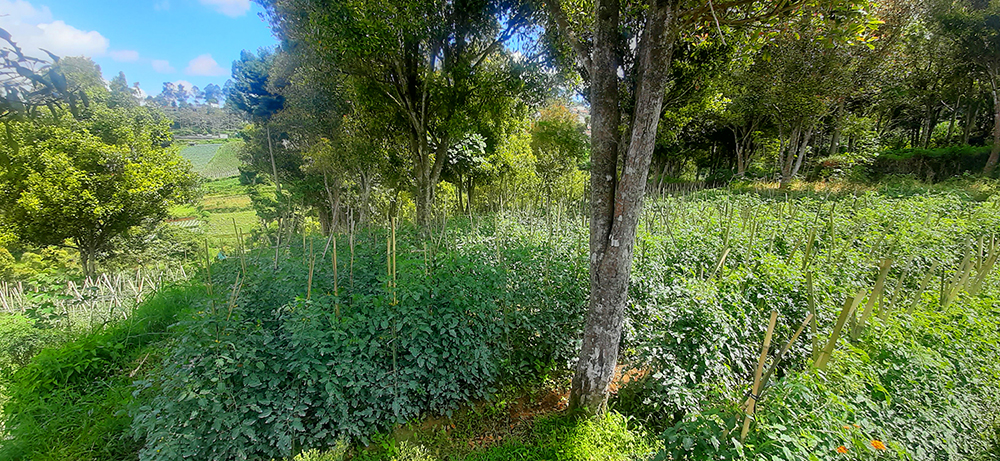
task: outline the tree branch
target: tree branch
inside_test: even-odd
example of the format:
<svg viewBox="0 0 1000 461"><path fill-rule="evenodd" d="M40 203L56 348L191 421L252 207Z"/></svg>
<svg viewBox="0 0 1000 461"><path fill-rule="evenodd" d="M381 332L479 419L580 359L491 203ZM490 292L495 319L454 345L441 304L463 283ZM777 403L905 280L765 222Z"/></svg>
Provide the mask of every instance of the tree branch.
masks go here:
<svg viewBox="0 0 1000 461"><path fill-rule="evenodd" d="M558 29L570 44L576 54L577 60L584 68L587 71L588 75L592 74L592 61L590 52L577 37L570 26L568 20L559 0L547 0L545 3L549 10L551 15L555 20Z"/></svg>

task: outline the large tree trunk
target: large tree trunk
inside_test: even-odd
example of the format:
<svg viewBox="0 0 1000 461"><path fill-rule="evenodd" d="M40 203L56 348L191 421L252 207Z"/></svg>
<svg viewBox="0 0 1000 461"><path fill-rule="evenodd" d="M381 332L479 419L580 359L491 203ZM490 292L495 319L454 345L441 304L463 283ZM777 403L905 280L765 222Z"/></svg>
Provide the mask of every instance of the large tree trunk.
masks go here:
<svg viewBox="0 0 1000 461"><path fill-rule="evenodd" d="M433 209L435 188L439 180L448 152L448 138L439 140L432 159L430 146L425 141L415 141L416 146L414 174L416 181L414 193L416 205L417 223L421 226L425 226L431 222Z"/></svg>
<svg viewBox="0 0 1000 461"><path fill-rule="evenodd" d="M1000 159L1000 89L998 89L998 76L991 72L990 79L992 93L994 101L994 119L993 144L990 155L984 168L984 174L988 175L992 174Z"/></svg>
<svg viewBox="0 0 1000 461"><path fill-rule="evenodd" d="M615 182L618 147L615 143L619 126L617 60L616 49L618 37L619 5L617 0L598 0L596 7L596 28L595 47L591 71L593 100L592 201L589 309L580 356L572 383L570 405L589 414L595 414L606 410L609 387L617 364L637 224L642 206L666 82L665 75L669 62L673 35L674 13L672 2L661 0L650 5L638 57L639 68L635 110L621 178Z"/></svg>

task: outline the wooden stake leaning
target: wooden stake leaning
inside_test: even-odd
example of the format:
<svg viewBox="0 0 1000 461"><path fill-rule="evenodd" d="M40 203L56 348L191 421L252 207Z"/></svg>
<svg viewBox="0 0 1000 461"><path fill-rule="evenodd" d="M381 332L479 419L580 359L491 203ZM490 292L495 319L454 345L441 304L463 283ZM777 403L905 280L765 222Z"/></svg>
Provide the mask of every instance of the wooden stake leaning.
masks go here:
<svg viewBox="0 0 1000 461"><path fill-rule="evenodd" d="M817 312L815 304L815 294L813 281L811 272L806 272L805 276L807 284L807 298L811 321L811 332L813 337L811 355L812 360L815 362L818 357L819 351L818 322L817 317Z"/></svg>
<svg viewBox="0 0 1000 461"><path fill-rule="evenodd" d="M307 286L307 293L306 300L309 300L311 297L311 289L316 259L313 250L313 242L314 241L310 240L309 245L309 268ZM306 245L303 242L303 251Z"/></svg>
<svg viewBox="0 0 1000 461"><path fill-rule="evenodd" d="M930 281L936 273L940 263L936 261L921 281L918 289L915 293L910 305L905 313L911 314L916 308L928 286Z"/></svg>
<svg viewBox="0 0 1000 461"><path fill-rule="evenodd" d="M760 400L767 388L767 385L777 366L787 352L797 339L804 329L814 318L813 314L809 313L796 331L789 340L778 353L761 380L760 390L757 395L757 399Z"/></svg>
<svg viewBox="0 0 1000 461"><path fill-rule="evenodd" d="M764 340L761 352L755 372L750 398L750 402L747 408L746 415L740 437L741 444L744 440L748 432L755 408L764 364L766 360L777 317L777 310L772 310L767 331Z"/></svg>
<svg viewBox="0 0 1000 461"><path fill-rule="evenodd" d="M851 340L856 342L864 330L867 322L871 316L876 302L881 298L884 291L886 278L893 262L892 259L887 258L883 260L878 278L860 319L851 333Z"/></svg>
<svg viewBox="0 0 1000 461"><path fill-rule="evenodd" d="M862 289L858 293L854 298L847 298L841 313L826 345L820 353L818 358L814 363L814 367L818 369L823 369L828 362L832 354L834 348L843 328L846 323L848 318L853 316L855 310L860 303L864 296L866 290Z"/></svg>

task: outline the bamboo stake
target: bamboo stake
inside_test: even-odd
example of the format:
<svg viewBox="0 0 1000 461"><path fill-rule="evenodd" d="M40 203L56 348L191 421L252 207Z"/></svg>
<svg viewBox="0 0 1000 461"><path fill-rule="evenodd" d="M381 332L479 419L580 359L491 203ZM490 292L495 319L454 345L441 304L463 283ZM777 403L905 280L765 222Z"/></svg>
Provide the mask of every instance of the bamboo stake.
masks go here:
<svg viewBox="0 0 1000 461"><path fill-rule="evenodd" d="M335 237L332 241L332 259L333 271L334 285L335 307L335 316L338 320L340 316L339 299L339 280L336 240Z"/></svg>
<svg viewBox="0 0 1000 461"><path fill-rule="evenodd" d="M746 414L740 437L741 443L744 441L749 429L751 421L756 407L762 371L766 359L777 318L777 310L772 310L767 331L764 340L761 352L755 372L754 379L750 396L750 402L747 408Z"/></svg>
<svg viewBox="0 0 1000 461"><path fill-rule="evenodd" d="M731 248L726 247L721 255L710 276L709 279L714 278L715 276L720 270L724 265L727 257L730 252Z"/></svg>
<svg viewBox="0 0 1000 461"><path fill-rule="evenodd" d="M311 289L313 278L315 263L316 258L313 252L313 241L310 239L309 268L307 284L307 293L306 300L309 300L311 297ZM303 251L305 245L303 243Z"/></svg>
<svg viewBox="0 0 1000 461"><path fill-rule="evenodd" d="M976 294L981 290L982 286L1000 257L1000 247L998 247L995 241L995 237L991 237L991 241L984 258L985 258L981 265L977 270L976 277L972 281L967 291L972 295Z"/></svg>
<svg viewBox="0 0 1000 461"><path fill-rule="evenodd" d="M241 269L244 275L246 274L246 265L243 244L242 234L236 223L235 218L232 218L233 225L235 234L237 239L236 250L239 257L241 265Z"/></svg>
<svg viewBox="0 0 1000 461"><path fill-rule="evenodd" d="M890 311L896 309L900 298L902 295L902 287L903 281L909 273L909 266L914 256L909 256L902 265L902 270L893 289L892 297L888 304L885 307L880 304L879 319L883 322L887 320Z"/></svg>
<svg viewBox="0 0 1000 461"><path fill-rule="evenodd" d="M789 340L778 353L761 380L761 387L758 393L758 401L762 398L764 392L766 391L768 382L775 371L778 364L797 339L804 329L814 318L813 314L810 312Z"/></svg>
<svg viewBox="0 0 1000 461"><path fill-rule="evenodd" d="M349 278L350 288L353 294L354 285L353 270L355 255L355 243L354 239L355 229L355 224L353 220L352 220L350 228L349 239L350 254L349 269Z"/></svg>
<svg viewBox="0 0 1000 461"><path fill-rule="evenodd" d="M817 360L819 352L819 343L817 313L815 302L815 293L812 275L812 272L806 272L805 276L807 285L807 301L811 320L812 348L810 357L814 362Z"/></svg>
<svg viewBox="0 0 1000 461"><path fill-rule="evenodd" d="M851 334L851 341L857 341L864 330L867 322L871 317L875 304L881 297L885 287L886 278L893 262L889 257L883 260L877 280L874 288L865 307L859 322L855 326Z"/></svg>
<svg viewBox="0 0 1000 461"><path fill-rule="evenodd" d="M936 261L924 277L921 282L918 289L915 293L910 306L905 313L911 314L916 308L931 279L932 279L940 263Z"/></svg>
<svg viewBox="0 0 1000 461"><path fill-rule="evenodd" d="M849 317L853 316L854 311L864 297L865 290L861 289L854 298L847 298L829 339L824 349L820 352L819 357L814 363L814 367L818 369L823 369L829 361L843 328Z"/></svg>

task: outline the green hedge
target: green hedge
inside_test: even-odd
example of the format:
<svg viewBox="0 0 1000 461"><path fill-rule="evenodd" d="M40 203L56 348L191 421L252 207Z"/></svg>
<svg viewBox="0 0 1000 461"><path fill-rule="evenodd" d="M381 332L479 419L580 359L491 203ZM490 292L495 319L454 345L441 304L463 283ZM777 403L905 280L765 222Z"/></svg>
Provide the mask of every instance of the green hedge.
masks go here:
<svg viewBox="0 0 1000 461"><path fill-rule="evenodd" d="M870 167L873 179L877 180L886 175L910 175L933 182L941 181L954 176L963 174L967 172L977 174L983 170L990 153L990 147L952 146L952 147L929 149L912 149L892 150L884 152L878 156Z"/></svg>

